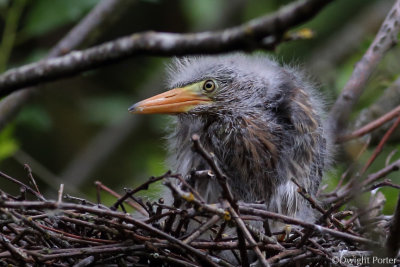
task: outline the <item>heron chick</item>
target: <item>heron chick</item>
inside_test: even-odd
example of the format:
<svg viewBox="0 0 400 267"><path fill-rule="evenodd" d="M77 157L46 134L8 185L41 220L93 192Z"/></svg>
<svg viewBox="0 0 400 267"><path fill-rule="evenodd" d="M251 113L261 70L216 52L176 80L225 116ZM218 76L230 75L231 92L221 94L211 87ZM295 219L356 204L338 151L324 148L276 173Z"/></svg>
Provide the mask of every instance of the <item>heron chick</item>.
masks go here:
<svg viewBox="0 0 400 267"><path fill-rule="evenodd" d="M312 210L304 199L298 194L296 185L291 181L292 176L311 194L316 194L328 157L329 132L323 121L323 102L312 84L306 81L301 73L293 68L280 65L273 60L263 55L247 55L238 53L229 55L188 57L175 59L168 69L170 90L137 103L128 110L133 113L148 114L155 113L176 115L174 130L168 139L170 151L170 168L185 176L193 170L210 169L208 165L192 148L191 135L198 134L205 149L214 153L220 166L229 178L228 182L235 198L247 202L264 201L268 210L310 221L314 218ZM217 182L211 179L198 179L195 183L195 187L207 202L216 203L222 192Z"/></svg>

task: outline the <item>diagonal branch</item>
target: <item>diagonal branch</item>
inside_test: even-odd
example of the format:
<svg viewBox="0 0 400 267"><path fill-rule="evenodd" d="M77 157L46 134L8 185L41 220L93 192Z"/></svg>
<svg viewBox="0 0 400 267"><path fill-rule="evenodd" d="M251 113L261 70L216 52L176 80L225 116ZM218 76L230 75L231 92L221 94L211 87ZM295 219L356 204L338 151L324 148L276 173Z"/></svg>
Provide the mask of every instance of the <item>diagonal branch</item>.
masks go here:
<svg viewBox="0 0 400 267"><path fill-rule="evenodd" d="M345 128L345 124L348 120L348 116L362 94L369 78L386 52L397 43L397 38L400 28L400 0L396 0L396 1L392 8L389 12L374 40L360 61L356 65L352 74L335 103L330 112L329 117L330 125L337 135L340 130Z"/></svg>
<svg viewBox="0 0 400 267"><path fill-rule="evenodd" d="M281 9L273 14L258 18L236 27L229 28L221 31L183 34L169 33L145 32L128 36L81 51L76 51L57 58L49 59L10 70L0 76L0 97L26 86L31 86L69 76L136 55L160 55L164 56L209 53L219 53L240 50L254 50L258 48L270 47L270 43L265 43L266 37L271 37L279 40L282 34L290 28L308 20L318 13L318 12L332 0L308 0L304 1L298 1Z"/></svg>

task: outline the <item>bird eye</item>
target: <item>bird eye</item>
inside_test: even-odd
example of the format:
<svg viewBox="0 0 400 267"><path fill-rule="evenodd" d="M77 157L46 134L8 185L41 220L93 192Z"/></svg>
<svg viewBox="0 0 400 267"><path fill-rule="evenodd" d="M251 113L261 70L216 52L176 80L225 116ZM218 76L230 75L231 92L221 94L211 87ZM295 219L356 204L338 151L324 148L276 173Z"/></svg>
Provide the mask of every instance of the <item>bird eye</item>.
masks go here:
<svg viewBox="0 0 400 267"><path fill-rule="evenodd" d="M209 80L205 81L203 85L203 89L207 92L211 92L215 90L216 86L215 82L212 80Z"/></svg>

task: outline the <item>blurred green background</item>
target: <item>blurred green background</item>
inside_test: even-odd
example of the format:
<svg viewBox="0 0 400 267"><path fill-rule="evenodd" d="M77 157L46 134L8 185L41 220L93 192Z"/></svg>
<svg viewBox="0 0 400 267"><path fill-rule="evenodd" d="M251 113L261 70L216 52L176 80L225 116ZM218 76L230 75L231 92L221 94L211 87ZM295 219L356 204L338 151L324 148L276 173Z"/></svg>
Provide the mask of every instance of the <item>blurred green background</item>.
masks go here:
<svg viewBox="0 0 400 267"><path fill-rule="evenodd" d="M130 105L163 90L163 69L169 58L145 57L135 57L75 77L61 80L40 86L39 92L24 106L17 116L0 133L0 170L27 183L26 174L22 164L29 163L43 193L50 197L55 196L60 182L65 183L67 192L91 199L95 199L95 187L93 181L97 180L121 193L124 187L135 187L150 176L162 174L167 168L164 163L166 153L163 138L170 118L163 116L141 116L128 114L127 110ZM326 96L328 108L350 76L354 66L368 47L393 1L352 0L335 0L315 18L299 28L309 28L315 32L314 38L289 42L279 45L273 53L281 63L296 65L304 69L321 84L321 92ZM136 32L149 30L175 32L185 32L224 29L274 11L292 1L266 0L137 0L116 18L111 26L98 29L96 40L89 45L97 44ZM0 57L0 72L44 58L50 49L97 4L100 0L0 0L0 24L1 34ZM356 121L361 111L369 107L397 77L400 72L400 48L395 48L386 56L373 76L351 119ZM332 188L340 175L347 167L352 154L356 154L361 145L355 144L344 152L339 150L337 158L325 181ZM385 165L386 156L394 149L399 147L399 137L394 137L383 153L368 171L372 172L380 169ZM385 209L388 213L393 210L397 193L395 189L383 189L388 200ZM18 188L0 179L0 188L8 192L18 192ZM361 158L361 163L366 161L379 138ZM397 172L389 176L396 182L400 182ZM152 190L156 197L158 190Z"/></svg>

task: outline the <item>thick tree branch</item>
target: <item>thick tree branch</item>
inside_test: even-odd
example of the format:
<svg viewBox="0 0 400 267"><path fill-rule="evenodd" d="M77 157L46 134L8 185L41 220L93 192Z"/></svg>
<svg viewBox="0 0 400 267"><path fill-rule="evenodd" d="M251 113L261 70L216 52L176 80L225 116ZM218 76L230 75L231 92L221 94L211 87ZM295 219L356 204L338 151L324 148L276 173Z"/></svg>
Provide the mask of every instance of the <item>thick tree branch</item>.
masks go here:
<svg viewBox="0 0 400 267"><path fill-rule="evenodd" d="M73 52L61 57L45 60L18 68L12 69L0 76L0 97L26 86L30 86L60 78L71 76L75 74L136 55L160 55L164 56L209 53L219 53L238 50L251 50L271 46L263 41L267 37L279 38L287 29L310 19L332 0L308 0L306 1L299 1L284 8L273 14L258 18L242 25L221 31L183 34L169 33L145 32L121 38L86 50Z"/></svg>
<svg viewBox="0 0 400 267"><path fill-rule="evenodd" d="M87 43L94 40L100 33L104 32L107 27L130 5L137 1L109 0L103 0L78 24L51 50L47 58L52 58L66 53L72 50L82 46L83 43ZM34 88L26 88L26 90L14 93L1 100L0 105L0 130L18 113L20 109L32 96L34 92Z"/></svg>
<svg viewBox="0 0 400 267"><path fill-rule="evenodd" d="M349 80L343 89L340 95L332 108L329 116L330 124L335 132L337 133L342 130L353 107L357 102L364 90L368 79L386 52L397 43L397 37L400 27L400 0L397 0L388 14L373 42L368 49L362 58L357 64Z"/></svg>

